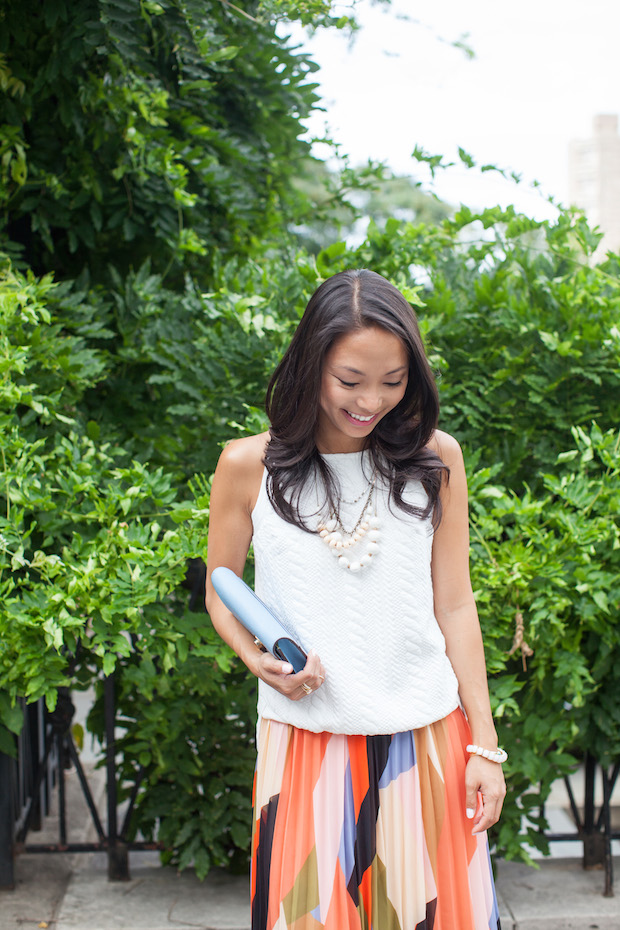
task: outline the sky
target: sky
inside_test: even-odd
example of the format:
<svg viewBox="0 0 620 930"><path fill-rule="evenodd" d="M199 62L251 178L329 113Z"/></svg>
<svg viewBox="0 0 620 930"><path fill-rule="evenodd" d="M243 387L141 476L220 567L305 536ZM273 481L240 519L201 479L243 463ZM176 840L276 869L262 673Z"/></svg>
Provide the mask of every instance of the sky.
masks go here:
<svg viewBox="0 0 620 930"><path fill-rule="evenodd" d="M519 4L488 0L395 0L387 7L360 0L355 12L362 27L353 42L336 30L321 30L310 38L299 28L291 34L307 48L321 67L316 77L326 112L315 116L307 123L310 135L321 135L327 123L330 133L357 165L371 159L385 161L395 172L420 176L420 169L410 156L416 145L454 161L459 145L480 164L490 163L523 176L518 187L495 176L458 168L439 173L433 189L449 203L481 207L512 202L531 215L543 218L556 214L546 196L568 203L568 148L570 140L589 137L596 113L620 114L620 0L520 0ZM473 59L451 44L464 38L476 55Z"/></svg>

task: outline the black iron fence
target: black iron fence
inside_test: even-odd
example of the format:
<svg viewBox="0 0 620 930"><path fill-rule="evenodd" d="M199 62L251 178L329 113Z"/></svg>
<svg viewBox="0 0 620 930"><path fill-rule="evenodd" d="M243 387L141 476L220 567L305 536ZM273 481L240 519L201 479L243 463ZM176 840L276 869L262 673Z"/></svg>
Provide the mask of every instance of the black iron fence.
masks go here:
<svg viewBox="0 0 620 930"><path fill-rule="evenodd" d="M604 896L613 897L613 866L612 845L613 839L620 839L620 830L612 829L611 814L611 799L620 771L620 761L611 768L601 765L591 755L586 754L584 761L584 797L582 809L579 809L569 778L564 779L568 796L570 808L576 831L568 833L546 833L548 841L580 841L583 845L583 868L603 868L605 873ZM598 807L595 801L596 778L600 774L602 789L602 802Z"/></svg>
<svg viewBox="0 0 620 930"><path fill-rule="evenodd" d="M13 887L13 871L15 839L29 829L39 829L43 818L49 813L50 805L58 768L58 762L52 737L52 723L42 701L29 705L23 704L24 722L20 733L16 740L17 758L13 759L0 752L0 887Z"/></svg>
<svg viewBox="0 0 620 930"><path fill-rule="evenodd" d="M141 781L139 772L120 826L118 808L115 734L116 714L114 691L114 677L110 676L104 682L105 748L107 825L104 829L72 735L71 726L75 709L67 689L60 690L56 709L51 713L46 711L42 701L24 708L24 726L18 739L17 758L12 758L0 753L0 888L11 889L14 885L15 858L20 853L66 853L103 851L107 853L109 880L129 880L129 850L134 849L157 849L159 844L127 840L130 824ZM68 835L65 784L65 770L68 762L75 768L97 838L94 842L73 842ZM42 820L49 812L52 792L58 790L58 841L53 843L36 843L28 841L30 834L40 828Z"/></svg>

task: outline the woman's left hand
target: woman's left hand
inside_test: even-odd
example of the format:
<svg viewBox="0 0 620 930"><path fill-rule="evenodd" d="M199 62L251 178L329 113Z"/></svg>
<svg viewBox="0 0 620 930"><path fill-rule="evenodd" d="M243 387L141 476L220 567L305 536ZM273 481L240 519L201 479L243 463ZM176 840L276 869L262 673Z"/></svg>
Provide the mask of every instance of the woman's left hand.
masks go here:
<svg viewBox="0 0 620 930"><path fill-rule="evenodd" d="M466 805L468 817L471 811L471 817L473 821L473 834L481 833L489 828L498 821L506 792L506 786L501 765L476 755L472 755L467 763L465 779L466 785ZM481 796L482 804L478 803Z"/></svg>

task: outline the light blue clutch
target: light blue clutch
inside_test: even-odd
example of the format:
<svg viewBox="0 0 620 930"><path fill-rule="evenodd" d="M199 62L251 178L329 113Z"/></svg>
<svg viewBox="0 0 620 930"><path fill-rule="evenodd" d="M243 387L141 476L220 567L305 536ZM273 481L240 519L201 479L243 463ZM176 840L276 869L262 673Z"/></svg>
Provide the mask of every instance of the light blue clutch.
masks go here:
<svg viewBox="0 0 620 930"><path fill-rule="evenodd" d="M214 589L222 601L242 624L258 639L263 646L277 658L292 665L295 673L301 671L306 664L307 656L297 643L292 640L289 633L275 616L244 581L231 570L222 566L212 570L211 579Z"/></svg>

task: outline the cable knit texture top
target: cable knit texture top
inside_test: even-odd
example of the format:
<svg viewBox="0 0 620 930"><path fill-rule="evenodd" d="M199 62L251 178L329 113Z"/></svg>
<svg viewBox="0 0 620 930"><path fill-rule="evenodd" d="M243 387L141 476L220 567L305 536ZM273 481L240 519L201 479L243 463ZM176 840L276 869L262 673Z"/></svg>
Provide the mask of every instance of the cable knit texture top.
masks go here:
<svg viewBox="0 0 620 930"><path fill-rule="evenodd" d="M375 493L376 509L380 522L379 548L370 565L355 573L343 568L320 537L304 531L278 517L268 498L264 474L259 496L252 515L257 595L269 606L307 653L312 648L320 657L326 671L325 683L309 696L294 702L259 680L258 715L311 731L369 735L393 733L424 726L450 714L458 705L457 680L445 651L445 640L435 618L431 577L432 527L430 518L423 520L388 505L388 490L378 483ZM340 516L347 530L353 527L360 515L369 489L370 467L366 453L325 454L324 458L341 484ZM302 511L310 526L318 524L327 514L316 514L323 500L314 486L304 493ZM409 482L403 496L409 502L422 507L427 499L420 482Z"/></svg>

